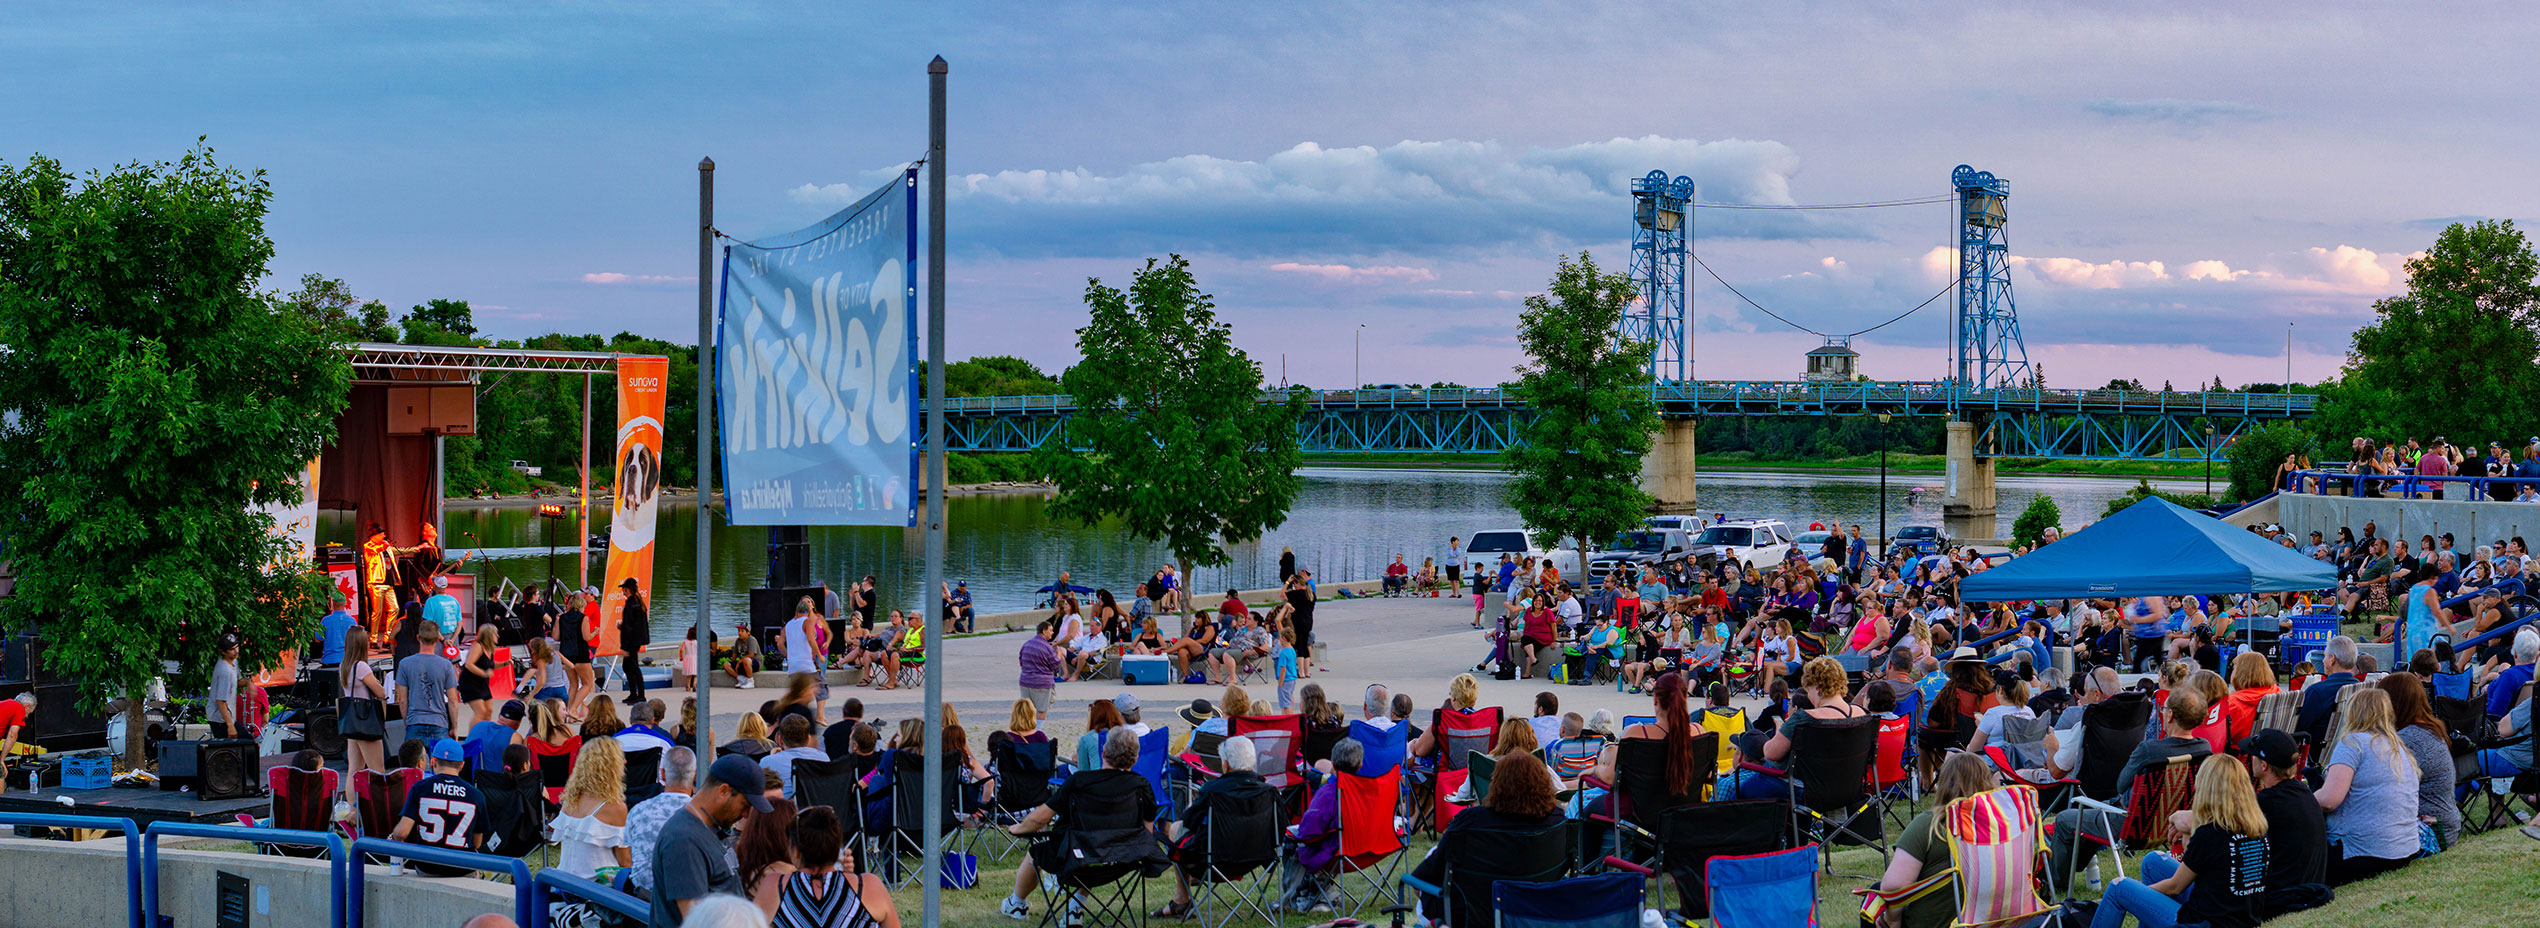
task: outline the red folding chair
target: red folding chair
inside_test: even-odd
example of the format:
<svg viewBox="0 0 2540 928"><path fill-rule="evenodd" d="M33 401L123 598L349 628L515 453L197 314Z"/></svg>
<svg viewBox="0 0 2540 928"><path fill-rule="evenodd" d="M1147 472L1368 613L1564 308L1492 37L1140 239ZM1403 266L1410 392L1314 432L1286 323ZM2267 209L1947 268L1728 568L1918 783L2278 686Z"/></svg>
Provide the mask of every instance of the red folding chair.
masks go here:
<svg viewBox="0 0 2540 928"><path fill-rule="evenodd" d="M1893 713L1880 719L1874 753L1865 784L1876 797L1884 813L1892 817L1899 811L1909 814L1914 801L1919 798L1918 779L1912 774L1910 762L1913 738L1913 725L1910 716Z"/></svg>
<svg viewBox="0 0 2540 928"><path fill-rule="evenodd" d="M362 770L353 776L357 817L364 837L387 838L394 829L408 791L425 777L422 771L413 767L391 771Z"/></svg>
<svg viewBox="0 0 2540 928"><path fill-rule="evenodd" d="M1402 904L1396 871L1407 854L1396 819L1401 773L1397 767L1373 778L1335 771L1338 796L1340 847L1334 865L1342 877L1338 883L1344 905L1340 914L1355 917L1370 903L1381 898L1386 906ZM1362 891L1352 892L1348 877L1354 873L1363 879Z"/></svg>
<svg viewBox="0 0 2540 928"><path fill-rule="evenodd" d="M1493 751L1496 733L1502 722L1500 707L1488 707L1469 711L1440 708L1437 712L1435 727L1439 751L1434 789L1435 806L1432 827L1442 833L1463 806L1447 801L1464 787L1469 777L1467 758L1472 753L1489 754Z"/></svg>
<svg viewBox="0 0 2540 928"><path fill-rule="evenodd" d="M563 790L569 780L574 760L581 745L581 739L576 735L559 744L550 745L535 739L523 739L531 754L534 765L539 772L543 798L550 807L560 805Z"/></svg>
<svg viewBox="0 0 2540 928"><path fill-rule="evenodd" d="M1285 793L1302 785L1300 773L1304 734L1303 718L1300 713L1274 716L1237 716L1229 720L1229 737L1245 737L1251 740L1259 758L1277 758L1274 773L1263 773L1265 780ZM1264 769L1266 765L1256 761L1256 770Z"/></svg>

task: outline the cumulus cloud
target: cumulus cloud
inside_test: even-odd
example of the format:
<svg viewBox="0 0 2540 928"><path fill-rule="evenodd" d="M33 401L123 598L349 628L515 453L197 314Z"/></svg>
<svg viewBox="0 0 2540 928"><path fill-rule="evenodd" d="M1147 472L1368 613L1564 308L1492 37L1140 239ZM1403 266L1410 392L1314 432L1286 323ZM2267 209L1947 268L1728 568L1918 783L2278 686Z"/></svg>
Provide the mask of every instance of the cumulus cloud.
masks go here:
<svg viewBox="0 0 2540 928"><path fill-rule="evenodd" d="M618 272L596 272L583 274L580 279L585 283L602 285L695 283L696 276L652 275L634 275Z"/></svg>
<svg viewBox="0 0 2540 928"><path fill-rule="evenodd" d="M2030 258L2015 255L2008 257L2007 264L2014 270L2025 268L2041 280L2064 286L2098 289L2106 289L2170 279L2162 261L2139 262L2119 261L2096 263L2068 257Z"/></svg>
<svg viewBox="0 0 2540 928"><path fill-rule="evenodd" d="M1281 262L1268 266L1271 271L1304 275L1328 281L1353 283L1426 282L1437 280L1437 275L1427 268L1395 265L1373 266L1353 266L1345 264L1308 264L1293 262Z"/></svg>
<svg viewBox="0 0 2540 928"><path fill-rule="evenodd" d="M1629 182L1657 167L1694 178L1702 201L1789 205L1799 157L1780 142L1736 139L1700 141L1652 135L1546 148L1515 148L1492 141L1404 141L1386 146L1327 147L1308 141L1255 160L1192 153L1106 172L1083 167L1016 169L948 178L950 206L964 246L1018 256L1111 257L1165 251L1330 256L1409 251L1567 248L1629 236ZM1853 227L1805 213L1748 211L1702 218L1704 238L1808 239L1856 236ZM859 182L797 186L788 193L797 202L831 208L855 202L871 185Z"/></svg>
<svg viewBox="0 0 2540 928"><path fill-rule="evenodd" d="M2167 124L2180 127L2195 128L2221 122L2246 122L2264 118L2268 114L2260 108L2232 101L2169 99L2126 100L2102 98L2084 103L2082 109L2099 116L2119 121Z"/></svg>

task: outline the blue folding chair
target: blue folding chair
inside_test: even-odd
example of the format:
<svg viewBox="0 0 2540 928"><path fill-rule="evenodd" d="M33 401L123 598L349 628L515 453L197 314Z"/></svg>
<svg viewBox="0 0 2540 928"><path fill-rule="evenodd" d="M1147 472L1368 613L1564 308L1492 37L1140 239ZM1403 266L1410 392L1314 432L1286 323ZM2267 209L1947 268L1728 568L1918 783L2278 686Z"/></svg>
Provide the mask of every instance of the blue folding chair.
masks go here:
<svg viewBox="0 0 2540 928"><path fill-rule="evenodd" d="M2473 695L2475 674L2472 670L2455 673L2437 673L2433 675L2429 688L2434 696L2445 696L2466 701Z"/></svg>
<svg viewBox="0 0 2540 928"><path fill-rule="evenodd" d="M1492 887L1497 928L1638 928L1647 878L1639 873L1617 872L1546 882L1501 881Z"/></svg>
<svg viewBox="0 0 2540 928"><path fill-rule="evenodd" d="M1351 721L1347 734L1348 739L1360 743L1365 750L1360 772L1362 776L1380 776L1383 772L1400 766L1407 753L1407 743L1410 725L1399 723L1382 730L1364 720Z"/></svg>
<svg viewBox="0 0 2540 928"><path fill-rule="evenodd" d="M1139 739L1139 755L1132 770L1148 780L1153 790L1158 810L1158 822L1176 817L1172 791L1168 788L1167 771L1171 741L1169 729L1158 726Z"/></svg>
<svg viewBox="0 0 2540 928"><path fill-rule="evenodd" d="M1628 715L1623 717L1621 724L1623 728L1627 729L1636 724L1654 724L1657 716L1632 716Z"/></svg>
<svg viewBox="0 0 2540 928"><path fill-rule="evenodd" d="M1817 845L1810 844L1786 850L1753 855L1714 857L1708 863L1704 874L1715 928L1787 928L1819 925L1815 911L1818 882Z"/></svg>

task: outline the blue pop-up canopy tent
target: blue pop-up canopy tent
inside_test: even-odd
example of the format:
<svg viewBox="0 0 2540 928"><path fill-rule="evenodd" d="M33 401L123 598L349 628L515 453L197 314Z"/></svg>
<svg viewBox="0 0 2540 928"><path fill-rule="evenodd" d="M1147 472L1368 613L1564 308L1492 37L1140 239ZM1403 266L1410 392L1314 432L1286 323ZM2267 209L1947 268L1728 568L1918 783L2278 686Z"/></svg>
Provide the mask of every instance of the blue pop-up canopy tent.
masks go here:
<svg viewBox="0 0 2540 928"><path fill-rule="evenodd" d="M2320 590L2336 586L2335 568L2244 530L2155 497L2146 499L2084 529L2000 566L1968 577L1960 583L1960 598L1973 602L2231 593L2269 593Z"/></svg>

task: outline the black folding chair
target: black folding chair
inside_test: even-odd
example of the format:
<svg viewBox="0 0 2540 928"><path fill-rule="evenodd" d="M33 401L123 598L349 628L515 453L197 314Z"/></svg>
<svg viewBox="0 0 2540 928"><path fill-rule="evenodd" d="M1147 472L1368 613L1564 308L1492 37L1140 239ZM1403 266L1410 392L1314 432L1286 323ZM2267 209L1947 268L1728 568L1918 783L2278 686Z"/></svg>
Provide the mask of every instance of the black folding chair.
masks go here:
<svg viewBox="0 0 2540 928"><path fill-rule="evenodd" d="M624 767L625 801L630 807L661 794L664 789L660 782L659 765L665 750L659 748L650 748L625 753Z"/></svg>
<svg viewBox="0 0 2540 928"><path fill-rule="evenodd" d="M1540 828L1528 830L1474 827L1445 829L1433 854L1444 861L1440 882L1432 885L1408 873L1400 878L1406 897L1417 898L1433 923L1442 915L1448 925L1493 925L1493 887L1501 881L1541 882L1569 876L1577 865L1572 821L1558 820ZM1382 910L1396 915L1396 924L1411 906L1397 905Z"/></svg>
<svg viewBox="0 0 2540 928"><path fill-rule="evenodd" d="M930 813L924 806L923 756L909 751L892 751L892 825L888 849L882 855L886 867L881 871L894 890L907 889L923 870L925 839L923 829L932 828L951 839L971 815L965 806L959 767L948 758L942 768L942 794L945 806Z"/></svg>
<svg viewBox="0 0 2540 928"><path fill-rule="evenodd" d="M1055 771L1057 744L1053 741L1029 742L1002 740L990 745L991 758L997 774L997 788L992 799L983 810L984 822L993 825L1011 825L1047 801L1050 794L1049 782ZM1001 829L988 829L981 834L993 832L1005 840L992 855L1001 860L1022 849L1026 843Z"/></svg>
<svg viewBox="0 0 2540 928"><path fill-rule="evenodd" d="M871 843L864 821L865 797L856 763L850 758L838 758L826 761L799 759L792 764L793 799L797 808L806 810L815 806L828 806L837 814L848 832L849 846L859 850L854 861L859 872L869 866Z"/></svg>
<svg viewBox="0 0 2540 928"><path fill-rule="evenodd" d="M543 806L540 778L538 772L477 771L472 774L472 783L484 797L484 805L480 812L485 818L489 830L484 843L484 852L514 858L524 858L545 846Z"/></svg>
<svg viewBox="0 0 2540 928"><path fill-rule="evenodd" d="M1609 789L1609 812L1588 814L1589 825L1576 832L1582 845L1576 855L1581 861L1596 861L1585 845L1592 840L1602 847L1605 828L1615 832L1615 856L1606 863L1642 863L1656 854L1659 846L1656 825L1662 812L1699 801L1712 789L1717 768L1720 733L1706 731L1690 737L1687 752L1693 760L1692 775L1682 793L1670 793L1665 787L1665 742L1653 739L1626 739L1618 742L1614 784L1606 784L1590 776L1581 779L1589 785Z"/></svg>
<svg viewBox="0 0 2540 928"><path fill-rule="evenodd" d="M1191 885L1197 918L1202 928L1223 928L1248 909L1265 922L1277 923L1271 907L1277 895L1282 815L1279 791L1264 784L1257 790L1225 790L1203 794L1206 800L1199 835L1189 839L1200 853L1200 859L1177 861Z"/></svg>
<svg viewBox="0 0 2540 928"><path fill-rule="evenodd" d="M1839 839L1879 849L1884 860L1890 854L1880 816L1876 814L1877 800L1866 784L1876 748L1879 718L1866 714L1849 719L1822 720L1786 729L1791 745L1785 769L1779 771L1749 763L1740 766L1780 775L1786 785L1795 833L1820 844L1826 869L1831 869L1832 845Z"/></svg>
<svg viewBox="0 0 2540 928"><path fill-rule="evenodd" d="M1070 924L1082 928L1143 928L1146 882L1163 875L1172 864L1161 842L1155 836L1132 793L1110 803L1071 790L1074 799L1057 811L1056 828L1029 835L1033 857L1049 878L1042 881L1040 894L1044 909L1039 928ZM1062 912L1076 908L1081 915L1062 921Z"/></svg>
<svg viewBox="0 0 2540 928"><path fill-rule="evenodd" d="M1776 852L1800 846L1789 802L1777 799L1702 802L1668 810L1657 815L1658 872L1667 876L1676 887L1678 911L1684 919L1709 918L1708 884L1704 871L1712 858Z"/></svg>

